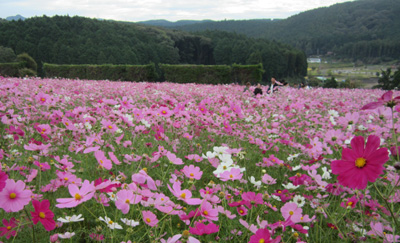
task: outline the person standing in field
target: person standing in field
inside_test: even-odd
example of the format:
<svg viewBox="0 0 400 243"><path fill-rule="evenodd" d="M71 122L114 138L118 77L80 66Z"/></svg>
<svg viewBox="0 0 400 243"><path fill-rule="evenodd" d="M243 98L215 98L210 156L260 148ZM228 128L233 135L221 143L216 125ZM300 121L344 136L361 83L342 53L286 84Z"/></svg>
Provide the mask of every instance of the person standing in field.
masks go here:
<svg viewBox="0 0 400 243"><path fill-rule="evenodd" d="M268 88L267 90L267 94L271 95L272 94L278 91L277 86L278 86L277 83L276 79L273 75L273 77L271 77L271 84Z"/></svg>

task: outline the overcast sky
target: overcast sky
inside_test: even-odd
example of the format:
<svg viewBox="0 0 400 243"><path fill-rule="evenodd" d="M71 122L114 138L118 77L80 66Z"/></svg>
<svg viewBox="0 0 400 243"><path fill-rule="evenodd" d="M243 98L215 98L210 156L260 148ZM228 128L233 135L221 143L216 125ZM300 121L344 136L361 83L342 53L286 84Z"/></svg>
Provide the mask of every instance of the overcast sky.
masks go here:
<svg viewBox="0 0 400 243"><path fill-rule="evenodd" d="M155 19L165 19L170 21L174 21L186 19L197 20L209 19L213 20L236 19L285 18L304 11L322 7L326 7L338 3L349 2L352 0L173 0L70 0L0 0L0 19L19 14L25 17L63 15L76 16L74 15L96 18L109 19L134 22L139 21Z"/></svg>

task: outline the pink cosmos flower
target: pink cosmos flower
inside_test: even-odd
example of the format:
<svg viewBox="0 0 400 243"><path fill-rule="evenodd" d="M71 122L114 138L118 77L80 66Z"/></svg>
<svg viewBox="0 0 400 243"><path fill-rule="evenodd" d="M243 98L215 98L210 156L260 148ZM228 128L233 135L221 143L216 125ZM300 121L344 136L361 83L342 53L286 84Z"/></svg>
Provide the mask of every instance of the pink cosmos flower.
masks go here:
<svg viewBox="0 0 400 243"><path fill-rule="evenodd" d="M41 163L38 161L34 161L34 162L33 164L39 167L41 171L45 171L51 169L50 165L46 162L42 163Z"/></svg>
<svg viewBox="0 0 400 243"><path fill-rule="evenodd" d="M40 221L43 225L46 230L50 231L56 228L56 224L53 218L54 217L54 213L49 209L50 205L50 204L49 200L44 200L41 202L34 200L33 199L32 204L35 210L34 212L31 212L32 220L35 225Z"/></svg>
<svg viewBox="0 0 400 243"><path fill-rule="evenodd" d="M105 170L110 170L112 167L112 161L105 157L105 156L104 152L99 150L99 151L94 152L94 154L100 166L101 167L107 169Z"/></svg>
<svg viewBox="0 0 400 243"><path fill-rule="evenodd" d="M13 229L16 227L17 227L17 221L13 216L9 221L5 219L2 220L2 222L5 227L0 227L0 236L6 236L6 239L8 239L12 236L15 236L16 234L16 230Z"/></svg>
<svg viewBox="0 0 400 243"><path fill-rule="evenodd" d="M264 174L264 176L262 178L262 182L268 185L271 185L276 184L276 179L275 179L269 175L268 174Z"/></svg>
<svg viewBox="0 0 400 243"><path fill-rule="evenodd" d="M340 206L345 208L350 207L353 209L356 207L358 200L355 194L354 196L352 196L349 200L348 198L347 202L342 202L340 205Z"/></svg>
<svg viewBox="0 0 400 243"><path fill-rule="evenodd" d="M155 214L150 211L142 211L142 213L143 221L148 225L152 227L156 226L157 225L159 221L156 216Z"/></svg>
<svg viewBox="0 0 400 243"><path fill-rule="evenodd" d="M263 198L261 193L255 194L257 193L253 192L249 191L251 192L246 192L241 195L243 200L244 201L245 201L247 206L251 209L251 208L254 204L255 207L257 204L262 204L264 203Z"/></svg>
<svg viewBox="0 0 400 243"><path fill-rule="evenodd" d="M296 203L290 202L288 203L286 203L280 210L285 220L288 220L289 218L294 222L298 222L302 216L302 210Z"/></svg>
<svg viewBox="0 0 400 243"><path fill-rule="evenodd" d="M341 185L349 187L353 189L365 189L369 181L373 183L384 170L383 164L389 159L388 154L388 150L385 148L379 148L380 144L380 138L374 135L369 135L366 145L363 137L361 136L354 137L351 141L352 149L344 148L342 152L342 160L336 160L331 163L332 173L338 175L337 179Z"/></svg>
<svg viewBox="0 0 400 243"><path fill-rule="evenodd" d="M109 131L113 133L117 131L118 129L118 127L114 124L111 122L107 120L104 120L104 118L101 122L102 126L103 124L103 129L104 127L106 131Z"/></svg>
<svg viewBox="0 0 400 243"><path fill-rule="evenodd" d="M172 164L179 165L184 164L182 160L182 159L179 158L174 154L168 151L166 155L168 159Z"/></svg>
<svg viewBox="0 0 400 243"><path fill-rule="evenodd" d="M232 181L236 180L240 180L242 178L243 174L242 174L240 169L238 168L233 168L228 171L222 172L224 173L219 174L219 177L221 181L225 181L232 180Z"/></svg>
<svg viewBox="0 0 400 243"><path fill-rule="evenodd" d="M171 189L170 185L167 185L169 189L178 200L181 200L185 202L190 205L197 205L201 204L203 200L202 200L198 198L192 198L192 194L190 190L184 189L186 190L181 190L181 183L179 182L174 182L174 183Z"/></svg>
<svg viewBox="0 0 400 243"><path fill-rule="evenodd" d="M192 165L188 165L190 166L184 166L183 170L182 171L185 175L187 177L190 179L193 179L200 180L203 173L200 169L199 167Z"/></svg>
<svg viewBox="0 0 400 243"><path fill-rule="evenodd" d="M127 214L128 213L130 208L130 204L136 204L140 202L143 196L135 194L132 191L123 189L125 190L118 191L117 194L117 199L115 202L116 207L121 210L121 211L123 214Z"/></svg>
<svg viewBox="0 0 400 243"><path fill-rule="evenodd" d="M240 213L238 214L242 216L247 215L248 209L246 207L240 206L238 207L237 208L237 212Z"/></svg>
<svg viewBox="0 0 400 243"><path fill-rule="evenodd" d="M32 192L29 190L25 190L25 184L24 182L20 180L16 182L15 181L11 179L7 179L6 181L6 185L0 193L0 208L2 208L7 212L17 212L23 209L25 205L29 204L31 200Z"/></svg>
<svg viewBox="0 0 400 243"><path fill-rule="evenodd" d="M207 219L210 220L214 221L218 221L218 209L214 209L211 204L207 201L206 201L201 204L201 209L200 211L202 216Z"/></svg>
<svg viewBox="0 0 400 243"><path fill-rule="evenodd" d="M82 185L80 189L79 189L77 185L73 184L69 184L68 187L69 192L72 197L73 198L60 198L55 200L60 204L55 205L57 206L55 207L62 208L70 208L75 207L80 204L91 199L93 196L95 192L95 187L93 182L91 183L87 180L85 180Z"/></svg>
<svg viewBox="0 0 400 243"><path fill-rule="evenodd" d="M263 229L258 229L254 235L250 237L249 243L261 243L259 242L266 243L279 243L281 239L281 236L276 237L278 238L273 239L272 240L271 235L268 229L266 228L261 228Z"/></svg>
<svg viewBox="0 0 400 243"><path fill-rule="evenodd" d="M14 140L19 140L20 135L22 138L25 135L23 131L19 128L13 127L15 126L9 125L11 126L7 129L6 127L5 131L9 134L13 135Z"/></svg>
<svg viewBox="0 0 400 243"><path fill-rule="evenodd" d="M393 98L393 91L390 90L385 93L379 98L377 102L372 102L365 105L360 109L362 110L374 109L382 106L393 107L400 103L400 96Z"/></svg>
<svg viewBox="0 0 400 243"><path fill-rule="evenodd" d="M196 222L193 228L191 227L189 227L189 231L191 234L198 235L202 235L206 234L206 235L218 232L219 230L219 226L213 223L212 222L207 225L204 225L206 224L200 222Z"/></svg>
<svg viewBox="0 0 400 243"><path fill-rule="evenodd" d="M6 180L8 179L8 175L5 172L1 171L0 172L0 193L3 190L6 185Z"/></svg>

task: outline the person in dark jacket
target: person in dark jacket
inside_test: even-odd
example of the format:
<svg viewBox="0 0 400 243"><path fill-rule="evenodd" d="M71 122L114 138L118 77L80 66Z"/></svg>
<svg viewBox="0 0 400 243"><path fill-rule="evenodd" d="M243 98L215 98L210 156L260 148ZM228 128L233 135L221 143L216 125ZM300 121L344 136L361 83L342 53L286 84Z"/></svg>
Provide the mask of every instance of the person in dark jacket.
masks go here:
<svg viewBox="0 0 400 243"><path fill-rule="evenodd" d="M261 84L259 83L258 82L257 86L254 91L254 95L257 96L258 94L261 95L263 94L263 92L261 88Z"/></svg>

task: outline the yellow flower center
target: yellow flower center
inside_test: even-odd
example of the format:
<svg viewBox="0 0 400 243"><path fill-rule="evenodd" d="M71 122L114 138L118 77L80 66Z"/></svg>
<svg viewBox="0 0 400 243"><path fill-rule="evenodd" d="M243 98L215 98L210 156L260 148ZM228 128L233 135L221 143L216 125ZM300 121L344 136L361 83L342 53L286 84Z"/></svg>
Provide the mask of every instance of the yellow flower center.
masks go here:
<svg viewBox="0 0 400 243"><path fill-rule="evenodd" d="M107 127L110 129L114 128L110 125Z"/></svg>
<svg viewBox="0 0 400 243"><path fill-rule="evenodd" d="M264 243L266 241L264 239L260 239L259 242L260 243Z"/></svg>
<svg viewBox="0 0 400 243"><path fill-rule="evenodd" d="M357 158L355 162L355 166L359 168L363 168L366 164L366 159L362 158Z"/></svg>
<svg viewBox="0 0 400 243"><path fill-rule="evenodd" d="M112 223L113 225L113 221L111 219L108 223L111 225Z"/></svg>
<svg viewBox="0 0 400 243"><path fill-rule="evenodd" d="M45 213L44 212L40 212L39 215L40 218L44 219L45 217Z"/></svg>
<svg viewBox="0 0 400 243"><path fill-rule="evenodd" d="M182 193L181 196L184 200L186 196L186 194L184 193Z"/></svg>
<svg viewBox="0 0 400 243"><path fill-rule="evenodd" d="M9 198L12 199L16 198L16 194L14 193L10 193Z"/></svg>
<svg viewBox="0 0 400 243"><path fill-rule="evenodd" d="M75 197L76 200L80 200L82 198L80 194L76 193L74 197Z"/></svg>
<svg viewBox="0 0 400 243"><path fill-rule="evenodd" d="M64 180L67 181L68 181L68 177L65 177Z"/></svg>
<svg viewBox="0 0 400 243"><path fill-rule="evenodd" d="M189 237L190 234L188 230L184 230L182 233L182 236L186 238Z"/></svg>
<svg viewBox="0 0 400 243"><path fill-rule="evenodd" d="M130 200L128 199L127 198L125 202L128 204L130 203Z"/></svg>
<svg viewBox="0 0 400 243"><path fill-rule="evenodd" d="M10 230L12 227L11 226L7 226L7 230Z"/></svg>
<svg viewBox="0 0 400 243"><path fill-rule="evenodd" d="M190 173L190 176L193 177L195 175L192 173Z"/></svg>
<svg viewBox="0 0 400 243"><path fill-rule="evenodd" d="M208 215L208 211L206 210L204 210L203 214L206 215Z"/></svg>
<svg viewBox="0 0 400 243"><path fill-rule="evenodd" d="M146 218L146 222L149 223L152 221L148 218Z"/></svg>
<svg viewBox="0 0 400 243"><path fill-rule="evenodd" d="M348 206L352 206L353 205L353 201L352 203L351 201L347 203Z"/></svg>
<svg viewBox="0 0 400 243"><path fill-rule="evenodd" d="M164 114L168 113L164 110L161 112Z"/></svg>
<svg viewBox="0 0 400 243"><path fill-rule="evenodd" d="M241 215L242 214L245 212L242 210L239 211Z"/></svg>
<svg viewBox="0 0 400 243"><path fill-rule="evenodd" d="M233 178L233 175L231 173L230 178Z"/></svg>
<svg viewBox="0 0 400 243"><path fill-rule="evenodd" d="M289 211L289 214L292 215L295 213L293 211Z"/></svg>

